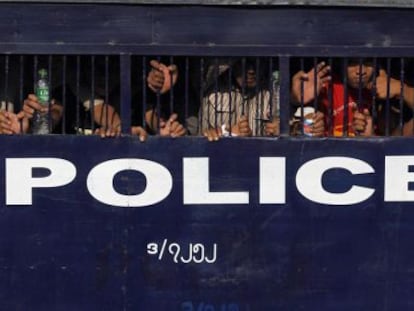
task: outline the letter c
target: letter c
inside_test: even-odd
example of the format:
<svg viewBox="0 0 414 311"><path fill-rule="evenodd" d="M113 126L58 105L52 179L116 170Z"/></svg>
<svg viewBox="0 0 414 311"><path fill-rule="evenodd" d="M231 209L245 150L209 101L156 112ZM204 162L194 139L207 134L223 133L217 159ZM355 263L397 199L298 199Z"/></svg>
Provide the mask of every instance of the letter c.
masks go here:
<svg viewBox="0 0 414 311"><path fill-rule="evenodd" d="M341 193L332 193L325 190L322 184L322 177L325 172L330 169L337 168L345 169L355 175L360 174L375 173L374 169L367 163L361 160L347 157L323 157L309 161L301 166L296 175L296 184L299 191L303 196L312 201L317 203L331 205L350 205L360 203L372 196L375 190L370 188L352 185L352 186L347 192Z"/></svg>

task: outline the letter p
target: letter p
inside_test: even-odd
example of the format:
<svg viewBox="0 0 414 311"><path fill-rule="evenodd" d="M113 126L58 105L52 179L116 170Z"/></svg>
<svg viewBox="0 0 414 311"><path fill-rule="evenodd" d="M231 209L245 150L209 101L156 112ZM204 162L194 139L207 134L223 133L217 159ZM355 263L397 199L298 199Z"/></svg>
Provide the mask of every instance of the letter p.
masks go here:
<svg viewBox="0 0 414 311"><path fill-rule="evenodd" d="M63 186L73 181L76 175L76 167L70 162L66 160L57 158L6 158L6 205L31 205L33 188L47 188ZM50 170L50 175L43 177L33 177L33 168L44 168Z"/></svg>

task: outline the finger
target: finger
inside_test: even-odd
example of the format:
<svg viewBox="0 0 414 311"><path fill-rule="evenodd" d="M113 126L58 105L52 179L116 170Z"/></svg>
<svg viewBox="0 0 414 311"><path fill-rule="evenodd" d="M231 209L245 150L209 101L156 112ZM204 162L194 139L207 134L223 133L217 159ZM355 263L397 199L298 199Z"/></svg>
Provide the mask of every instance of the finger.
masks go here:
<svg viewBox="0 0 414 311"><path fill-rule="evenodd" d="M169 121L171 124L172 122L177 120L178 119L178 115L175 113L174 113L170 116Z"/></svg>
<svg viewBox="0 0 414 311"><path fill-rule="evenodd" d="M141 127L139 133L138 137L139 135L139 140L142 142L146 141L148 135L146 131L142 128Z"/></svg>
<svg viewBox="0 0 414 311"><path fill-rule="evenodd" d="M171 65L167 67L170 73L174 73L173 74L177 72L178 71L178 67L174 64Z"/></svg>
<svg viewBox="0 0 414 311"><path fill-rule="evenodd" d="M318 63L316 67L316 72L320 72L324 67L325 66L325 62L321 61L323 62ZM311 68L311 71L315 69L314 67L312 70Z"/></svg>
<svg viewBox="0 0 414 311"><path fill-rule="evenodd" d="M155 69L158 70L159 70L159 69L161 65L161 63L156 60L151 60L150 62L150 66Z"/></svg>
<svg viewBox="0 0 414 311"><path fill-rule="evenodd" d="M324 120L324 113L323 113L319 111L317 111L314 115L313 119L315 123L316 122L319 122L320 120Z"/></svg>
<svg viewBox="0 0 414 311"><path fill-rule="evenodd" d="M369 117L371 116L369 111L366 107L363 111L364 116Z"/></svg>
<svg viewBox="0 0 414 311"><path fill-rule="evenodd" d="M171 136L174 137L184 136L185 134L185 128L181 124L177 122L174 127L174 128L171 133Z"/></svg>
<svg viewBox="0 0 414 311"><path fill-rule="evenodd" d="M380 69L377 77L385 78L387 77L387 73L384 69Z"/></svg>

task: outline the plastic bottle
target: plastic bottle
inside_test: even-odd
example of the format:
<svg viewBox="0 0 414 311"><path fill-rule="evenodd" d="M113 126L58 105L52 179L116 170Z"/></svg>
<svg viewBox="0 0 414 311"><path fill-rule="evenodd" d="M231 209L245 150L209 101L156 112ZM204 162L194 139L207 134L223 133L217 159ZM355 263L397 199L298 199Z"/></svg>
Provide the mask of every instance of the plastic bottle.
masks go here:
<svg viewBox="0 0 414 311"><path fill-rule="evenodd" d="M37 97L40 104L45 107L49 107L49 89L48 74L45 69L40 69L38 72L38 79L36 83L35 92ZM33 117L32 130L33 134L43 135L50 133L49 120L49 113L43 113L36 111Z"/></svg>

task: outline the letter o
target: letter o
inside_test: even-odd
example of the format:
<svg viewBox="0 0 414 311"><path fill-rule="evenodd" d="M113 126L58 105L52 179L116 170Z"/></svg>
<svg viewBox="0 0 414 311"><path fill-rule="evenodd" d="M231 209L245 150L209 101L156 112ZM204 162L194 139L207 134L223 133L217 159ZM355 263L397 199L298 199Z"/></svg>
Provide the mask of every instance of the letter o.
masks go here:
<svg viewBox="0 0 414 311"><path fill-rule="evenodd" d="M113 206L126 207L142 207L155 204L166 198L172 190L172 177L168 169L158 163L152 161L141 159L130 159L118 159L106 161L95 166L88 175L87 180L87 186L88 190L93 197L102 203ZM113 179L116 174L126 170L131 170L140 172L146 177L146 188L142 193L133 195L124 195L117 192L113 186Z"/></svg>

